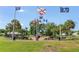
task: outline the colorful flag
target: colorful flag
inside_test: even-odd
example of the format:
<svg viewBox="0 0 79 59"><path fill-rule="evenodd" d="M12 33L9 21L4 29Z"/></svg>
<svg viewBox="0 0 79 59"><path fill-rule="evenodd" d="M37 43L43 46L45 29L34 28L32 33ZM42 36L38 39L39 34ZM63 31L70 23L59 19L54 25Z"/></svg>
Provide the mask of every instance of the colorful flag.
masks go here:
<svg viewBox="0 0 79 59"><path fill-rule="evenodd" d="M46 14L46 9L42 8L39 8L38 11L39 14L42 15Z"/></svg>

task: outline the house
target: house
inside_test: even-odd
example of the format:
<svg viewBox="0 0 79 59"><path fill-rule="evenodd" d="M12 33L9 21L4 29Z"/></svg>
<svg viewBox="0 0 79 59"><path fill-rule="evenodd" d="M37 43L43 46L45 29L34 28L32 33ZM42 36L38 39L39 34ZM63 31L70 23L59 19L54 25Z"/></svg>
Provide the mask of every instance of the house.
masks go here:
<svg viewBox="0 0 79 59"><path fill-rule="evenodd" d="M15 36L16 35L20 35L22 33L16 32L14 32ZM13 33L13 32L7 32L8 35L12 35Z"/></svg>
<svg viewBox="0 0 79 59"><path fill-rule="evenodd" d="M7 32L7 36L6 34L7 37L12 37L13 32ZM14 35L17 36L21 35L22 34L18 32L14 32Z"/></svg>
<svg viewBox="0 0 79 59"><path fill-rule="evenodd" d="M78 32L75 32L71 35L78 36Z"/></svg>

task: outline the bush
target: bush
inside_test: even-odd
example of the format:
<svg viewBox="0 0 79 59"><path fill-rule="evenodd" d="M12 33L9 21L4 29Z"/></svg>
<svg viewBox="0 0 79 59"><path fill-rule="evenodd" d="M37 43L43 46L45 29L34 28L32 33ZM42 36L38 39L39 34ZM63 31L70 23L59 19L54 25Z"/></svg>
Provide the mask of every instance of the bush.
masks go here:
<svg viewBox="0 0 79 59"><path fill-rule="evenodd" d="M0 33L0 36L4 36L5 34L4 33Z"/></svg>

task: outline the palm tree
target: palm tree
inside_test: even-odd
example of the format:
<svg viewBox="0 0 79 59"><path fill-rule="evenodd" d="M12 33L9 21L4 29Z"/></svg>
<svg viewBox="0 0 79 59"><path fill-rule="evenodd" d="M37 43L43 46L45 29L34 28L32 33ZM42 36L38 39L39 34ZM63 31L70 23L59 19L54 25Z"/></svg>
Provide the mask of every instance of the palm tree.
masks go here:
<svg viewBox="0 0 79 59"><path fill-rule="evenodd" d="M16 19L14 20L12 20L10 24L9 22L6 26L6 30L11 32L13 29L13 24L15 28L15 31L19 31L17 30L21 29L21 25L19 21Z"/></svg>
<svg viewBox="0 0 79 59"><path fill-rule="evenodd" d="M35 19L31 21L30 24L30 31L33 36L34 34L35 36L36 32L40 32L40 28L41 24L40 23L41 21L37 19Z"/></svg>
<svg viewBox="0 0 79 59"><path fill-rule="evenodd" d="M6 30L10 32L12 31L12 24L10 23L9 22L6 26Z"/></svg>
<svg viewBox="0 0 79 59"><path fill-rule="evenodd" d="M14 26L15 29L13 30L18 31L20 28L21 30L21 25L19 21L16 19L15 19L11 21L11 24L14 25Z"/></svg>
<svg viewBox="0 0 79 59"><path fill-rule="evenodd" d="M53 23L47 23L46 26L46 35L50 36L53 35L54 36L56 31L56 27L57 28L55 24Z"/></svg>
<svg viewBox="0 0 79 59"><path fill-rule="evenodd" d="M64 24L65 28L69 30L74 28L75 26L75 25L74 21L70 20L67 20Z"/></svg>
<svg viewBox="0 0 79 59"><path fill-rule="evenodd" d="M67 20L64 24L65 33L68 35L70 35L71 31L71 29L74 29L75 28L75 24L74 21L70 20Z"/></svg>

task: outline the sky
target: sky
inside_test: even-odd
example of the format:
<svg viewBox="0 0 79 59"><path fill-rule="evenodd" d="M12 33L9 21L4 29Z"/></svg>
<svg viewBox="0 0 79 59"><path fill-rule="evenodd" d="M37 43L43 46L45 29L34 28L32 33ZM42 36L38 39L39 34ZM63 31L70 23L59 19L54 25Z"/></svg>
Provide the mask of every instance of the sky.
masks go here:
<svg viewBox="0 0 79 59"><path fill-rule="evenodd" d="M58 25L59 24L64 24L65 21L69 20L73 20L74 21L76 25L74 29L75 30L79 30L79 6L68 6L70 10L69 9L69 13L60 13L60 8L61 6L21 6L21 11L17 11L16 14L16 19L18 19L22 25L23 28L28 27L29 27L30 20L31 21L40 17L39 16L37 9L40 8L45 8L46 9L46 13L43 18L47 19L49 23L50 22L53 22ZM14 15L15 7L13 6L0 6L0 29L4 29L7 24L11 22L11 21L14 17ZM64 7L65 7L67 6L62 6Z"/></svg>

